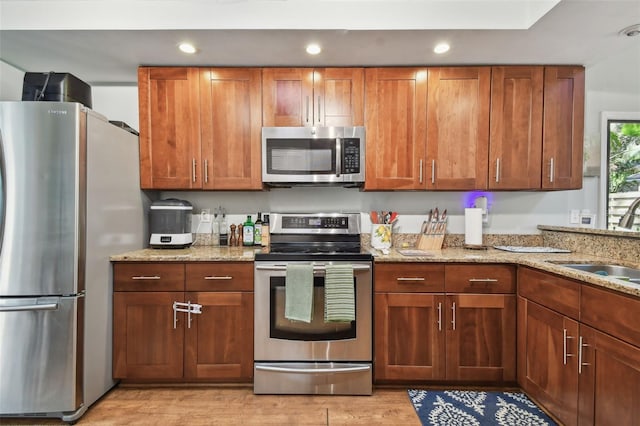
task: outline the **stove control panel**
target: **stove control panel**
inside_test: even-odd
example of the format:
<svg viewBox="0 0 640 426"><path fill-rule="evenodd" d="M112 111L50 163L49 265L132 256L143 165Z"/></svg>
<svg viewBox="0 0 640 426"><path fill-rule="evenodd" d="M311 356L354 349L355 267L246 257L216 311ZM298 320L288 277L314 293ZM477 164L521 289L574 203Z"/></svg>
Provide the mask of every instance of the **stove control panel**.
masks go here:
<svg viewBox="0 0 640 426"><path fill-rule="evenodd" d="M327 216L328 217L306 216L282 216L282 229L349 229L349 218L342 216L333 217Z"/></svg>

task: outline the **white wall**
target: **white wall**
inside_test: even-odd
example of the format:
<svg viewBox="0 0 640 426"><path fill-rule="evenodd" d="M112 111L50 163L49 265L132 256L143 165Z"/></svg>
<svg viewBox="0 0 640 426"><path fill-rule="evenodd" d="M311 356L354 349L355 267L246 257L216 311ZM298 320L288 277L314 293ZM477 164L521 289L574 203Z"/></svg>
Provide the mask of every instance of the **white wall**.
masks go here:
<svg viewBox="0 0 640 426"><path fill-rule="evenodd" d="M368 211L374 209L397 210L401 215L399 232L415 232L429 209L436 207L447 209L450 219L448 231L454 233L464 233L463 209L469 204L470 193L453 192L362 192L353 189L331 188L295 188L256 192L173 192L161 193L163 197L174 197L190 200L197 210L224 206L230 214L239 214L275 211ZM498 192L487 194L490 201L490 220L485 233L537 233L537 224L558 225L569 225L569 209L588 209L592 212L598 211L599 177L584 177L583 190L552 192ZM596 143L599 147L600 111L640 110L640 50L633 48L586 69L585 130L585 142L589 145L594 134ZM129 86L92 86L94 109L111 119L123 121L138 130L137 88ZM0 100L19 99L23 73L1 62L2 88Z"/></svg>

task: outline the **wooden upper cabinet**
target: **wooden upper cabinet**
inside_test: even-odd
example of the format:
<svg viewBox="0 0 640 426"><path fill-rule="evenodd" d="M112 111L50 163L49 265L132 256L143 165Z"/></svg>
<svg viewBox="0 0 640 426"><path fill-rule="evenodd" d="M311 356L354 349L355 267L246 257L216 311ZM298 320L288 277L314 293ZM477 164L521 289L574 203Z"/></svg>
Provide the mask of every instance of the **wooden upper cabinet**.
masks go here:
<svg viewBox="0 0 640 426"><path fill-rule="evenodd" d="M584 78L584 68L580 66L555 66L544 68L544 99L542 173L542 189L577 189L582 188L583 154L584 112L585 83Z"/></svg>
<svg viewBox="0 0 640 426"><path fill-rule="evenodd" d="M196 68L174 67L163 67L159 68L142 67L138 69L140 136L140 177L142 189L188 189L201 187L200 158L200 126L198 108L198 72Z"/></svg>
<svg viewBox="0 0 640 426"><path fill-rule="evenodd" d="M541 189L542 153L542 122L544 66L501 66L492 68L490 133L489 152L489 189L503 190L516 189Z"/></svg>
<svg viewBox="0 0 640 426"><path fill-rule="evenodd" d="M366 139L366 175L365 190L401 190L424 189L424 165L426 134L427 98L427 68L370 68L365 70L365 86L366 94L365 119L367 132Z"/></svg>
<svg viewBox="0 0 640 426"><path fill-rule="evenodd" d="M202 188L207 189L230 190L262 190L261 173L261 70L257 68L216 68L200 70L200 112L202 151Z"/></svg>
<svg viewBox="0 0 640 426"><path fill-rule="evenodd" d="M487 189L491 67L444 67L442 68L429 68L428 86L427 127L427 138L426 175L427 189L452 190Z"/></svg>
<svg viewBox="0 0 640 426"><path fill-rule="evenodd" d="M363 106L364 86L364 70L360 68L263 68L263 126L361 126L364 122Z"/></svg>

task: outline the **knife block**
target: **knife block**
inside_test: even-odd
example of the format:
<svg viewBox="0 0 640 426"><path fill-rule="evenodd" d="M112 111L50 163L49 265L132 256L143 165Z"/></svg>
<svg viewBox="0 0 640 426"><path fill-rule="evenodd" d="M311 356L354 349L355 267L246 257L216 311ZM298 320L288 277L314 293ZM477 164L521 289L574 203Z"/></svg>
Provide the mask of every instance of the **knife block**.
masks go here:
<svg viewBox="0 0 640 426"><path fill-rule="evenodd" d="M416 248L423 250L441 250L443 244L444 238L444 234L426 235L428 234L420 234L416 244Z"/></svg>

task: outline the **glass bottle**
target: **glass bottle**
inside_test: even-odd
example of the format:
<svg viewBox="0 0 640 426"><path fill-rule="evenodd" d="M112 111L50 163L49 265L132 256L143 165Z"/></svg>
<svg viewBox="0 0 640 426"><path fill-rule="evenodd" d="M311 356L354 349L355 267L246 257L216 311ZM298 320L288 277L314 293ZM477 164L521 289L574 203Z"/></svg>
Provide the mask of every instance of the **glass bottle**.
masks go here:
<svg viewBox="0 0 640 426"><path fill-rule="evenodd" d="M261 245L262 235L262 229L263 223L261 217L261 212L257 212L257 218L254 224L254 245L259 246Z"/></svg>
<svg viewBox="0 0 640 426"><path fill-rule="evenodd" d="M243 225L243 246L254 246L254 224L251 218L251 215L247 215L247 219Z"/></svg>
<svg viewBox="0 0 640 426"><path fill-rule="evenodd" d="M262 226L261 245L264 247L268 247L270 243L270 234L269 215L265 214L262 222Z"/></svg>

